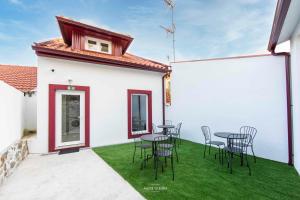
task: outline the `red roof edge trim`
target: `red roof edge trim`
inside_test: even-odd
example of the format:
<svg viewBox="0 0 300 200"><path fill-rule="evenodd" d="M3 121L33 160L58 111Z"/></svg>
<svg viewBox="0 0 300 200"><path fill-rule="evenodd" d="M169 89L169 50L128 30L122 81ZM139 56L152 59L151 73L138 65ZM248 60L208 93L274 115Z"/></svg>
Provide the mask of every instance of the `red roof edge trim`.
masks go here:
<svg viewBox="0 0 300 200"><path fill-rule="evenodd" d="M167 65L165 69L156 69L154 68L132 63L127 63L123 61L121 62L116 61L108 59L91 56L79 54L68 52L56 50L53 50L46 48L36 46L32 46L32 47L36 52L37 55L40 56L55 58L61 58L69 60L73 60L78 61L91 63L98 64L103 64L120 67L138 69L158 72L165 73L169 72Z"/></svg>
<svg viewBox="0 0 300 200"><path fill-rule="evenodd" d="M280 34L289 8L291 1L292 0L278 0L277 4L274 18L271 32L268 47L268 49L270 52L275 50Z"/></svg>

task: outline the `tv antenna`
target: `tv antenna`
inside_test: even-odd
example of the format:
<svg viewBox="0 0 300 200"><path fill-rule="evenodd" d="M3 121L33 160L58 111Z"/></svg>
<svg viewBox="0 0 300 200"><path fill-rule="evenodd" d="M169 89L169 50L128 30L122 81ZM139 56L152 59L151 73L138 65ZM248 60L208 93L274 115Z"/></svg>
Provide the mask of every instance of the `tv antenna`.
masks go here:
<svg viewBox="0 0 300 200"><path fill-rule="evenodd" d="M174 0L164 0L165 3L168 8L171 9L171 20L172 24L171 27L166 27L161 25L160 27L164 29L166 32L168 37L169 34L172 35L173 51L173 60L175 63L175 33L176 27L174 21L174 11L175 5Z"/></svg>

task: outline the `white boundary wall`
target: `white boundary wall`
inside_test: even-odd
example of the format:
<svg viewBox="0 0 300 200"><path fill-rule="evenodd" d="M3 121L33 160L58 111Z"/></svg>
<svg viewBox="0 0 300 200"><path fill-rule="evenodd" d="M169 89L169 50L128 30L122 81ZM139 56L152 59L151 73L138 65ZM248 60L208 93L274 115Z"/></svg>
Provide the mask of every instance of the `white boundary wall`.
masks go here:
<svg viewBox="0 0 300 200"><path fill-rule="evenodd" d="M20 91L11 86L8 85L0 80L0 152L2 151L22 137L24 125L23 115L24 111L24 94Z"/></svg>
<svg viewBox="0 0 300 200"><path fill-rule="evenodd" d="M300 122L299 124L300 118L300 22L299 22L291 40L291 66L292 88L293 110L293 132L294 138L293 136L294 147L293 152L294 150L294 165L300 175Z"/></svg>
<svg viewBox="0 0 300 200"><path fill-rule="evenodd" d="M25 107L24 116L24 128L31 130L36 130L37 126L37 110L36 93L34 93L30 96L26 95L24 98Z"/></svg>
<svg viewBox="0 0 300 200"><path fill-rule="evenodd" d="M288 144L286 98L285 61L283 56L262 56L260 57L253 57L191 62L176 63L172 64L171 87L172 93L172 105L166 108L166 118L175 122L183 121L182 134L183 138L197 142L204 143L204 138L201 130L201 126L206 125L210 126L212 132L223 131L239 132L239 126L246 125L254 126L258 129L258 133L255 139L254 146L256 155L261 157L283 162L288 162ZM213 136L211 136L215 140L222 140Z"/></svg>

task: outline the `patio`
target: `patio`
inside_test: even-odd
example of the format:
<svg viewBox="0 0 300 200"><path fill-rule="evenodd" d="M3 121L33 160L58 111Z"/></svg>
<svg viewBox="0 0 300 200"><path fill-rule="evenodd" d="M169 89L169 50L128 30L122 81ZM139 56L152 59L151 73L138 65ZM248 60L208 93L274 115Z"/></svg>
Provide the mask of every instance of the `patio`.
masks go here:
<svg viewBox="0 0 300 200"><path fill-rule="evenodd" d="M1 187L0 192L0 199L11 200L30 200L34 199L53 200L79 200L90 199L88 200L111 199L143 199L143 197L131 186L90 149L84 149L77 153L73 153L61 155L54 154L46 155L37 155L31 154L5 182Z"/></svg>
<svg viewBox="0 0 300 200"><path fill-rule="evenodd" d="M214 154L217 149L213 149L210 155L207 155L205 159L203 157L204 145L184 140L182 144L178 149L179 157L179 163L175 162L175 181L172 181L172 174L169 163L163 174L159 169L158 180L154 180L153 160L149 161L145 169L140 170L141 161L139 158L139 153L137 153L135 163L132 163L133 147L133 143L94 148L93 150L147 199L281 199L300 199L300 190L294 188L300 188L300 179L294 168L282 163L277 162L260 158L257 158L257 163L253 163L253 159L250 155L250 165L252 172L252 176L248 176L248 170L246 166L241 167L238 158L234 158L233 170L233 174L228 173L227 164L220 165L218 161L214 159Z"/></svg>

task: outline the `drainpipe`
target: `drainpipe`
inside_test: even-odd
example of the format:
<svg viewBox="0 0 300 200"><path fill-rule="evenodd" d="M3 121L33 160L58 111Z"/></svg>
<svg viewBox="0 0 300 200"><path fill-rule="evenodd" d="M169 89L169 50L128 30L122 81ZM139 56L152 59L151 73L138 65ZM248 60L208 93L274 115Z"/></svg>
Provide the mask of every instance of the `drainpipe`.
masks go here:
<svg viewBox="0 0 300 200"><path fill-rule="evenodd" d="M276 53L275 48L271 50L271 54L274 56L285 56L285 62L286 82L286 86L287 106L287 111L288 139L288 164L292 166L293 166L293 137L293 127L292 108L292 100L291 81L291 77L290 58L290 53L286 52L280 52Z"/></svg>

